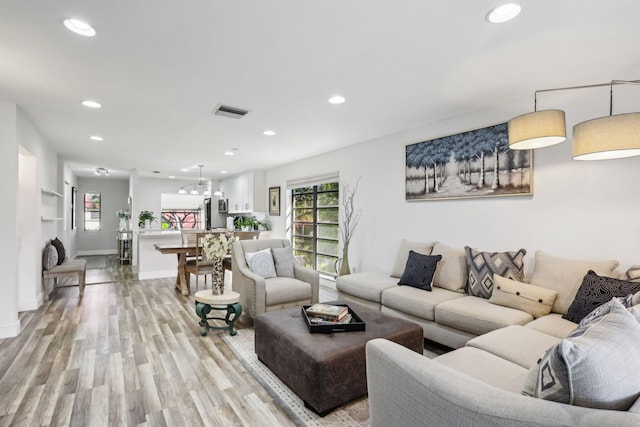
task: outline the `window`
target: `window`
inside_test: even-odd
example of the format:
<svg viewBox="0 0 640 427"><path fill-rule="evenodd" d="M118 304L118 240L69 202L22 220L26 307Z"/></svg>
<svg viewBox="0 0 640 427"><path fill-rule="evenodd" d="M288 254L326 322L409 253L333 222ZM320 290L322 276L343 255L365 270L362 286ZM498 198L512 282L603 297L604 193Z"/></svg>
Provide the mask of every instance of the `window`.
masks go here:
<svg viewBox="0 0 640 427"><path fill-rule="evenodd" d="M203 228L201 225L201 210L184 210L163 210L161 213L161 228L164 230L198 229Z"/></svg>
<svg viewBox="0 0 640 427"><path fill-rule="evenodd" d="M292 189L292 242L295 256L303 265L335 277L335 264L338 259L339 233L339 182L333 182L314 186L296 188Z"/></svg>
<svg viewBox="0 0 640 427"><path fill-rule="evenodd" d="M100 193L84 193L84 231L101 231L101 197Z"/></svg>

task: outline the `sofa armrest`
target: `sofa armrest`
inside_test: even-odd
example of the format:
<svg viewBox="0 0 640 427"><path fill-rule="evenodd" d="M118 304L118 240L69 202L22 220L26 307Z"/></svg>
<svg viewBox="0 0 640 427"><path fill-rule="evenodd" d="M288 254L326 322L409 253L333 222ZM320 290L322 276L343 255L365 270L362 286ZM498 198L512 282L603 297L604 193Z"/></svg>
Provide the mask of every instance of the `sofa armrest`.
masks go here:
<svg viewBox="0 0 640 427"><path fill-rule="evenodd" d="M296 279L306 282L310 284L312 288L312 304L319 302L319 272L305 267L301 265L296 263L294 266L294 275Z"/></svg>
<svg viewBox="0 0 640 427"><path fill-rule="evenodd" d="M557 425L572 426L576 425L592 427L605 425L628 426L639 426L640 416L627 412L583 408L542 400L505 391L469 377L449 367L442 365L397 344L383 339L376 339L369 342L366 347L367 380L369 397L370 425L376 427L393 425L430 426L448 425L465 426L544 426Z"/></svg>

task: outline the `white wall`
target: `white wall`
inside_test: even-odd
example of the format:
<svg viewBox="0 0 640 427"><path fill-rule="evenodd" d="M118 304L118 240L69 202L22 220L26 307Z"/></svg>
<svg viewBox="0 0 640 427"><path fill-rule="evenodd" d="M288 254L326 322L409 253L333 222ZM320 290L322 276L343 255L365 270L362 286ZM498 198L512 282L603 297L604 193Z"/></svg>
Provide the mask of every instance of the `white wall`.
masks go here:
<svg viewBox="0 0 640 427"><path fill-rule="evenodd" d="M119 219L116 214L117 210L128 209L129 183L128 179L101 177L92 178L84 177L78 177L77 181L78 185L78 207L76 211L78 228L76 232L76 246L78 255L117 254L117 231L119 223ZM101 231L84 231L83 218L83 206L84 194L90 192L101 193Z"/></svg>
<svg viewBox="0 0 640 427"><path fill-rule="evenodd" d="M25 209L15 227L20 230L19 243L22 249L18 252L19 260L19 296L18 307L19 311L32 310L38 308L42 302L42 252L49 240L58 236L67 247L69 243L63 236L58 234L58 227L62 221L42 221L41 217L57 218L62 216L60 210L62 199L41 193L41 189L52 190L62 194L62 187L57 180L57 152L50 147L43 136L23 111L18 107L15 121L16 135L16 141L21 150L28 155L30 168L35 168L35 178L33 169L29 171L29 181L35 179L35 187L33 182L16 184L23 188L26 184L31 190L19 191L18 196L19 201L18 206Z"/></svg>
<svg viewBox="0 0 640 427"><path fill-rule="evenodd" d="M467 245L483 250L499 251L523 248L527 250L526 272L532 271L535 250L541 250L554 255L579 259L618 259L623 272L631 264L640 263L639 239L640 235L638 184L640 180L640 158L633 158L594 162L579 162L571 159L571 128L575 123L608 114L608 88L604 91L580 92L571 97L545 98L544 108L561 108L567 112L568 140L560 145L538 150L534 154L534 195L530 197L516 197L408 202L404 198L404 149L405 145L508 121L511 117L530 111L529 101L499 107L356 145L272 169L267 171L267 187L279 185L286 189L286 180L338 171L342 182L353 184L361 176L360 188L356 197L356 208L362 210L362 218L350 244L350 264L357 271L380 269L390 271L401 238L429 242L437 241L459 249ZM286 197L283 192L282 217L270 217L275 235L284 236L286 228ZM628 97L618 96L613 113L637 110Z"/></svg>
<svg viewBox="0 0 640 427"><path fill-rule="evenodd" d="M18 177L18 147L16 133L16 119L17 111L15 103L0 101L0 168L2 175L0 182L0 193L7 209L0 209L0 221L4 226L3 237L0 241L0 271L2 271L2 279L0 283L0 338L15 336L19 333L20 329L17 306L18 302L17 293L17 266L18 262L17 255L17 230L14 226L17 222L17 212L16 208L17 203Z"/></svg>

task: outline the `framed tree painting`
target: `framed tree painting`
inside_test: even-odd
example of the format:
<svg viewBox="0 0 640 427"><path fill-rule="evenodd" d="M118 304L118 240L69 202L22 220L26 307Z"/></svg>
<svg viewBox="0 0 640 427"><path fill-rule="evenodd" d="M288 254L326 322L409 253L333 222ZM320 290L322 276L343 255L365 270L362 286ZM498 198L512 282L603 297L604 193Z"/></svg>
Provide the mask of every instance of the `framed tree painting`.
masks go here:
<svg viewBox="0 0 640 427"><path fill-rule="evenodd" d="M484 128L408 145L405 148L405 197L407 201L454 199L459 198L533 195L533 185L532 154L531 150L511 150L508 145L507 122Z"/></svg>
<svg viewBox="0 0 640 427"><path fill-rule="evenodd" d="M280 207L281 203L280 194L280 187L269 187L269 216L280 216Z"/></svg>

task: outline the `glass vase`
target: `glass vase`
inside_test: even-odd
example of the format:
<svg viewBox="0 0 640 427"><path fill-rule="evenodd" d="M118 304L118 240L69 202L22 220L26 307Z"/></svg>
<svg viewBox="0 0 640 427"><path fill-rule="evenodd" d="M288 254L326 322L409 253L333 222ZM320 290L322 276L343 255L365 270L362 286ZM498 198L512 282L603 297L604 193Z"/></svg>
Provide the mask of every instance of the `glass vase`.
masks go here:
<svg viewBox="0 0 640 427"><path fill-rule="evenodd" d="M224 292L224 281L223 258L221 257L214 257L213 260L212 286L212 295L222 295Z"/></svg>

